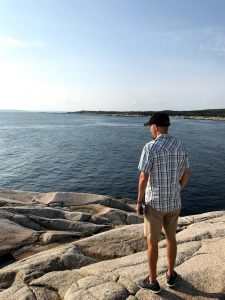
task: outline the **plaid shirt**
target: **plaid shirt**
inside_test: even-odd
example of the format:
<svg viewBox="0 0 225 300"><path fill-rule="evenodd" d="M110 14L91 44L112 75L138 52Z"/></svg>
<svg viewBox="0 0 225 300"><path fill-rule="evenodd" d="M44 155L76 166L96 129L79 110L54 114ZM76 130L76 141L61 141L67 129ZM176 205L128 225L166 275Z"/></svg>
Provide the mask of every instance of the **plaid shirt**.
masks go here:
<svg viewBox="0 0 225 300"><path fill-rule="evenodd" d="M189 168L188 155L184 145L181 140L176 139L166 134L162 134L154 140L146 144L143 149L138 168L139 170L150 174L145 193L145 203L162 212L166 212L174 210L181 207L180 187L180 183L185 168Z"/></svg>

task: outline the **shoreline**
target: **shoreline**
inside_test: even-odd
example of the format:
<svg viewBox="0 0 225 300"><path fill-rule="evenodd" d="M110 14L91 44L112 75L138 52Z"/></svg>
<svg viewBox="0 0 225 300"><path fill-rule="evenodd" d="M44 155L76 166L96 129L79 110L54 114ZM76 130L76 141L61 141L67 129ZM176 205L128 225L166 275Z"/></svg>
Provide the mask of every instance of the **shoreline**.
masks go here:
<svg viewBox="0 0 225 300"><path fill-rule="evenodd" d="M200 120L204 120L219 121L225 121L225 117L209 116L211 117L199 116L183 116L184 119Z"/></svg>
<svg viewBox="0 0 225 300"><path fill-rule="evenodd" d="M199 110L185 111L181 111L163 110L171 117L178 117L186 119L204 120L223 121L225 120L225 109L208 109L204 110ZM95 111L81 110L83 111L67 112L66 113L66 114L70 114L89 115L102 115L106 116L125 117L148 117L155 113L155 111Z"/></svg>

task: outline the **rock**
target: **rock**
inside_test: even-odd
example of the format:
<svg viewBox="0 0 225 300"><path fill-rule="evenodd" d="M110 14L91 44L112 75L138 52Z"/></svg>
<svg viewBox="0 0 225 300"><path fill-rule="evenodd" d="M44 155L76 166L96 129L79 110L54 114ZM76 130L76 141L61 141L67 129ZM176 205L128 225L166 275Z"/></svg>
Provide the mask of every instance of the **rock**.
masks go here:
<svg viewBox="0 0 225 300"><path fill-rule="evenodd" d="M94 204L101 204L105 206L129 212L134 212L135 210L130 206L122 201L118 200L116 200L107 196L97 195L93 194L75 193L68 192L63 193L57 192L55 193L47 193L43 195L43 194L40 196L36 196L35 200L45 205L52 206L59 205L63 207L63 206L72 207L74 208L81 205Z"/></svg>
<svg viewBox="0 0 225 300"><path fill-rule="evenodd" d="M80 232L62 231L47 231L49 232L45 232L42 236L41 234L40 240L41 244L45 245L57 242L64 242L70 240L70 241L75 239L79 239L80 238L82 234Z"/></svg>
<svg viewBox="0 0 225 300"><path fill-rule="evenodd" d="M58 202L54 203L50 203L49 204L48 203L49 207L54 208L62 208L63 207L63 203L58 203L60 202L56 203Z"/></svg>
<svg viewBox="0 0 225 300"><path fill-rule="evenodd" d="M66 293L67 294L69 295L71 290L78 290L79 288L78 282L81 279L85 276L80 273L79 270L73 270L71 271L65 271L51 272L31 282L30 285L32 288L36 286L39 287L47 287L52 290L57 290L61 298L64 299Z"/></svg>
<svg viewBox="0 0 225 300"><path fill-rule="evenodd" d="M210 240L203 243L199 250L195 252L195 254L190 257L188 261L185 261L177 267L177 272L181 275L179 279L180 287L179 292L184 294L188 294L192 296L199 296L207 298L212 298L223 299L225 290L225 284L224 286L225 278L225 247L224 249L225 242L225 238L216 238L212 241Z"/></svg>
<svg viewBox="0 0 225 300"><path fill-rule="evenodd" d="M106 219L110 220L111 223L115 225L138 224L143 223L143 216L138 215L135 213L128 213L125 211L124 211L117 209L111 208L107 208L98 213L98 216L100 216Z"/></svg>
<svg viewBox="0 0 225 300"><path fill-rule="evenodd" d="M110 208L107 211L107 212L100 214L102 218L103 217L109 219L111 223L113 223L115 225L122 225L126 224L127 214L127 213L122 211Z"/></svg>
<svg viewBox="0 0 225 300"><path fill-rule="evenodd" d="M8 288L12 286L15 281L15 278L17 274L17 272L12 269L11 270L11 266L9 271L6 271L4 268L2 273L0 268L0 290L8 289Z"/></svg>
<svg viewBox="0 0 225 300"><path fill-rule="evenodd" d="M104 217L99 216L95 215L93 215L92 217L91 215L91 220L90 220L91 222L96 224L105 225L112 224L111 220Z"/></svg>
<svg viewBox="0 0 225 300"><path fill-rule="evenodd" d="M50 208L48 207L36 207L28 206L24 206L22 207L5 207L4 206L3 211L7 211L12 213L17 214L29 216L35 216L47 218L52 219L61 219L65 218L65 213L63 210Z"/></svg>
<svg viewBox="0 0 225 300"><path fill-rule="evenodd" d="M152 295L149 291L141 289L137 284L139 278L147 275L146 251L140 252L116 259L89 264L76 270L56 272L51 272L32 281L29 286L40 286L44 287L48 286L52 289L58 289L61 299L139 299L154 299ZM164 290L162 293L162 299L187 299L190 294L193 300L196 297L204 296L205 298L222 299L224 290L224 262L225 260L223 247L224 243L224 238L214 236L218 235L218 230L222 221L221 216L216 223L215 217L210 230L210 239L208 235L203 235L201 240L193 240L191 237L194 233L191 226L188 234L188 228L184 230L186 236L190 235L188 239L178 245L177 270L184 280L179 279L180 285L178 290L170 290L165 287L165 272L167 268L167 262L164 241L160 242L159 260L158 269L159 280ZM207 287L208 280L212 277L214 273L217 284L213 291L212 286ZM208 265L208 261L216 261L215 268L212 268L213 272L211 272ZM117 232L114 236L118 236L118 228L110 232ZM141 226L139 225L126 226L124 230L133 226ZM221 268L218 277L216 269ZM205 273L207 268L209 269L205 280ZM99 237L99 235L85 240L88 240ZM195 227L202 225L194 223ZM203 259L199 263L199 256ZM213 220L208 219L208 223ZM223 219L225 222L225 214Z"/></svg>
<svg viewBox="0 0 225 300"><path fill-rule="evenodd" d="M40 195L35 197L35 200L41 203L49 205L51 204L61 203L63 207L64 206L72 206L70 205L76 206L90 204L95 203L99 203L105 200L109 197L105 196L91 194L77 193L69 192L65 193L61 192L56 192L54 193L48 193Z"/></svg>
<svg viewBox="0 0 225 300"><path fill-rule="evenodd" d="M26 216L25 216L2 210L0 212L0 219L7 219L24 227L25 227L36 230L42 230L42 227L32 221Z"/></svg>
<svg viewBox="0 0 225 300"><path fill-rule="evenodd" d="M146 240L143 234L143 224L137 224L139 225L133 224L135 225L131 225L119 228L106 232L75 242L74 245L83 251L82 252L89 256L94 257L101 260L104 259L110 259L124 256L141 251L146 250Z"/></svg>
<svg viewBox="0 0 225 300"><path fill-rule="evenodd" d="M73 211L80 212L90 214L88 215L93 215L98 214L105 211L106 207L100 204L87 204L83 205L75 206L71 205L70 208Z"/></svg>
<svg viewBox="0 0 225 300"><path fill-rule="evenodd" d="M130 295L126 300L139 300L134 296Z"/></svg>
<svg viewBox="0 0 225 300"><path fill-rule="evenodd" d="M103 283L94 287L92 287L89 289L87 290L97 299L102 300L106 299L111 300L125 300L128 296L129 295L127 290L121 284L114 282L106 282L108 283Z"/></svg>
<svg viewBox="0 0 225 300"><path fill-rule="evenodd" d="M101 204L109 207L121 210L128 212L135 212L135 211L132 207L125 203L119 200L117 200L110 198L110 199L104 200ZM110 201L108 202L107 200L108 200Z"/></svg>
<svg viewBox="0 0 225 300"><path fill-rule="evenodd" d="M90 213L82 212L65 212L65 215L66 219L67 219L71 221L82 221L87 222L91 220L92 216Z"/></svg>
<svg viewBox="0 0 225 300"><path fill-rule="evenodd" d="M13 201L23 204L23 205L28 203L32 203L32 201L35 197L39 196L39 198L42 194L40 193L24 191L17 190L1 189L0 190L0 198L7 199L7 203L11 201L12 200L11 204Z"/></svg>
<svg viewBox="0 0 225 300"><path fill-rule="evenodd" d="M30 287L31 291L32 291L36 298L34 299L39 300L59 300L59 296L57 292L55 291L50 290L44 287Z"/></svg>
<svg viewBox="0 0 225 300"><path fill-rule="evenodd" d="M34 222L26 216L16 214L15 216L14 214L13 220L14 222L19 224L20 225L24 227L29 228L36 231L39 231L43 230L43 227L42 227L38 224Z"/></svg>
<svg viewBox="0 0 225 300"><path fill-rule="evenodd" d="M100 225L87 222L71 221L70 221L63 219L51 219L39 217L36 217L30 216L30 219L36 223L37 223L43 228L49 229L53 230L68 231L82 232L92 234L105 231L110 229L113 228L109 225Z"/></svg>
<svg viewBox="0 0 225 300"><path fill-rule="evenodd" d="M143 216L138 215L135 213L128 213L127 216L126 220L126 224L130 225L131 224L142 224L144 220L143 221Z"/></svg>
<svg viewBox="0 0 225 300"><path fill-rule="evenodd" d="M66 252L62 254L60 258L60 262L63 266L66 269L71 270L69 269L79 268L85 265L87 265L96 262L96 260L92 258L90 258L84 255L79 249L75 248L69 248Z"/></svg>
<svg viewBox="0 0 225 300"><path fill-rule="evenodd" d="M28 244L34 244L38 241L39 237L38 233L30 229L27 229L13 222L6 219L0 219L0 226L1 230L0 241L0 256L1 256L13 250Z"/></svg>
<svg viewBox="0 0 225 300"><path fill-rule="evenodd" d="M30 240L26 238L27 230L22 230L19 238L19 230L15 235L17 239L23 237L24 243L17 243L18 248L13 247L9 248L5 248L7 253L11 248L16 254L15 249L20 254L15 257L24 257L35 253L38 249L42 251L41 245L50 243L61 242L66 242L74 238L80 238L106 231L112 228L112 221L115 225L122 224L126 224L127 214L126 210L133 210L126 204L105 196L75 193L37 193L18 191L0 190L0 198L2 195L2 205L4 205L0 211L0 220L6 220L13 222L15 226L20 225L24 228L34 230L30 232L33 239ZM97 214L112 211L111 216L108 218ZM60 204L61 208L56 208L46 207L50 204ZM124 207L125 211L118 210L109 207L110 206ZM72 211L68 209L71 204L79 211ZM34 244L34 251L28 246ZM11 235L10 230L6 234ZM91 208L91 213L87 212ZM50 233L50 231L55 231L55 233ZM109 205L107 207L102 204ZM96 211L92 213L94 208ZM5 226L9 229L9 225ZM64 210L64 205L67 209ZM24 256L22 251L25 251Z"/></svg>
<svg viewBox="0 0 225 300"><path fill-rule="evenodd" d="M106 196L72 193L37 193L0 190L0 225L3 230L1 237L0 255L12 255L15 259L17 253L29 252L30 246L33 254L0 269L0 300L29 299L99 300L103 299L124 300L171 299L224 299L225 288L224 284L225 278L225 211L207 213L198 215L181 217L178 221L179 226L177 235L178 247L176 272L180 273L177 282L177 289L168 289L165 282L165 273L167 269L166 242L163 238L159 243L158 280L163 290L160 296L152 295L149 291L139 287L138 280L145 277L148 273L145 237L143 235L143 224L138 224L144 219L133 212L134 206L123 199L119 200ZM64 245L51 244L55 242L67 242L71 238L80 239ZM34 249L40 249L40 253L35 254ZM46 207L57 204L58 208ZM85 238L87 234L94 235Z"/></svg>
<svg viewBox="0 0 225 300"><path fill-rule="evenodd" d="M36 298L32 291L27 285L23 284L19 285L15 285L12 287L0 293L0 300L16 300L14 299L23 300L36 300Z"/></svg>
<svg viewBox="0 0 225 300"><path fill-rule="evenodd" d="M137 283L136 283L128 278L121 276L120 275L118 282L119 283L126 288L126 289L131 295L135 295L137 293L140 288Z"/></svg>
<svg viewBox="0 0 225 300"><path fill-rule="evenodd" d="M21 260L0 270L0 288L10 287L13 281L19 284L24 282L28 283L34 279L39 277L46 273L54 271L60 271L64 270L68 267L70 270L71 266L75 268L87 265L97 261L95 259L84 255L79 249L75 251L76 247L69 244L67 245L45 251Z"/></svg>

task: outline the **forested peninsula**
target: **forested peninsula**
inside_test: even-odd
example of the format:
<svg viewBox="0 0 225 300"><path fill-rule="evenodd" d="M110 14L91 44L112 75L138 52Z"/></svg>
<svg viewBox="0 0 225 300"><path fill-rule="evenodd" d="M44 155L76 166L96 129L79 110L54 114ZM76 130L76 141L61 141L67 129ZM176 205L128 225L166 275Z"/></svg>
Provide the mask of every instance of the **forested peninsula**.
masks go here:
<svg viewBox="0 0 225 300"><path fill-rule="evenodd" d="M214 119L216 120L221 119L225 119L225 109L207 109L203 110L199 110L181 111L168 110L163 110L171 116L177 116L186 118L207 119ZM121 116L148 116L152 115L155 111L97 111L81 110L83 111L71 112L66 112L69 114L89 114L100 115Z"/></svg>

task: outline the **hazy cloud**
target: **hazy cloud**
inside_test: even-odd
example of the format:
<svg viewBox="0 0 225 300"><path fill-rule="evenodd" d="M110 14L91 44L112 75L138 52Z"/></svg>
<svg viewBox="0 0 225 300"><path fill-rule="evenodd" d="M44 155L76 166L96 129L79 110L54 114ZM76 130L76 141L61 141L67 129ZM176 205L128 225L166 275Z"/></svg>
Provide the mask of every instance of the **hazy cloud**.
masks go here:
<svg viewBox="0 0 225 300"><path fill-rule="evenodd" d="M20 40L15 38L4 36L0 36L0 46L15 48L20 48L35 47L39 47L43 46L43 43L39 41L28 41L30 42Z"/></svg>
<svg viewBox="0 0 225 300"><path fill-rule="evenodd" d="M176 30L160 31L150 32L149 35L154 38L160 38L168 40L179 43L192 43L202 51L212 51L223 54L225 53L225 27L213 26L206 26L208 27L192 28L182 29Z"/></svg>
<svg viewBox="0 0 225 300"><path fill-rule="evenodd" d="M221 54L225 54L225 28L223 27L214 27L216 28L209 27L208 29L207 27L203 33L203 37L204 39L200 45L200 49L204 51L213 51Z"/></svg>

